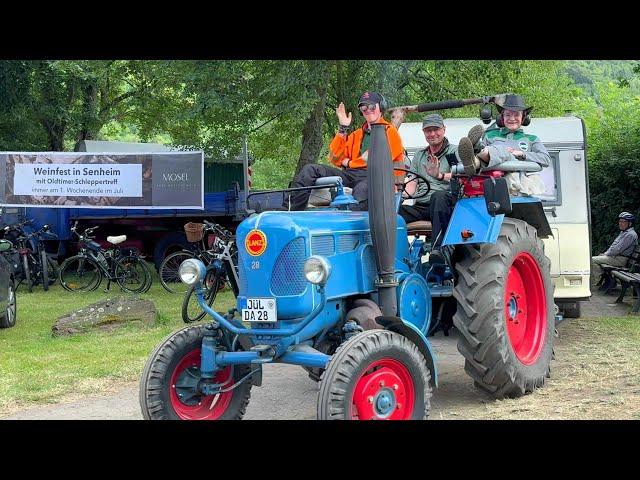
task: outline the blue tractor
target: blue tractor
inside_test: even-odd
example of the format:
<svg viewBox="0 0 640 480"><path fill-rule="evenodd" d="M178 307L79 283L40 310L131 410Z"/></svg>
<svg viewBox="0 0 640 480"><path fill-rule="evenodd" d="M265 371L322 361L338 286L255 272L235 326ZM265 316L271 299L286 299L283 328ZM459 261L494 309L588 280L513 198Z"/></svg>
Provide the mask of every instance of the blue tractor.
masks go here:
<svg viewBox="0 0 640 480"><path fill-rule="evenodd" d="M209 323L186 327L170 335L151 353L141 377L140 406L145 419L242 419L248 404L252 387L261 385L263 364L278 362L303 366L320 385L317 406L317 419L426 419L429 415L432 392L438 383L437 360L428 339L433 317L446 315L443 301L453 303L453 323L460 332L458 349L465 358L465 369L477 386L499 398L520 396L545 384L553 351L555 317L550 267L540 238L551 234L540 200L530 197L509 197L503 171L541 168L526 161L477 175L458 175L457 203L444 239L447 264L434 266L422 260L431 245L423 239L424 225L407 225L396 212L402 198L395 191L392 164L383 125L373 125L369 163L369 212L349 211L355 201L336 180L336 195L329 208L297 212L269 211L249 216L237 228L239 294L236 307L224 315L210 308L203 297L206 266L197 260L186 260L181 267L182 280L195 286L199 303L211 318ZM444 108L441 103L421 105L421 111Z"/></svg>

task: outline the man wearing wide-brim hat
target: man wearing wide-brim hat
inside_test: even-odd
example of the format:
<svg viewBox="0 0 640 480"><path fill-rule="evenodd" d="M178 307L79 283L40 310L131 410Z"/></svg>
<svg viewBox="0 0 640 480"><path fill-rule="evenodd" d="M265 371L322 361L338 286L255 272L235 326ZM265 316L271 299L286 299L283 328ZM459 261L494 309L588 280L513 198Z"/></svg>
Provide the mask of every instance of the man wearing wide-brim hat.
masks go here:
<svg viewBox="0 0 640 480"><path fill-rule="evenodd" d="M479 142L474 142L465 136L461 139L459 145L459 155L466 169L480 166L489 169L506 161L521 160L532 161L546 168L550 163L550 156L544 145L536 135L524 132L522 126L529 125L529 115L533 107L527 107L522 96L513 94L507 94L502 105L496 105L499 114L494 125L489 128ZM545 187L539 174L535 172L521 172L506 175L509 188L512 194L535 195L544 193Z"/></svg>

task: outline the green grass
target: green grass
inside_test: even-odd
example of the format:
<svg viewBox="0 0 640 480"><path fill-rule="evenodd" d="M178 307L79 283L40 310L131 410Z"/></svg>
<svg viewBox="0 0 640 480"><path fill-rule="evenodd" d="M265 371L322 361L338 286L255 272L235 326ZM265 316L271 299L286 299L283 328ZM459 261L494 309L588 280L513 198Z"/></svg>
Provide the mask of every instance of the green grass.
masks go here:
<svg viewBox="0 0 640 480"><path fill-rule="evenodd" d="M60 316L104 299L119 295L127 295L116 285L112 285L109 293L104 293L105 281L96 292L82 293L67 292L57 284L45 293L39 285L31 294L21 286L17 293L17 322L14 328L0 330L0 415L31 404L54 403L64 398L90 394L98 394L115 385L138 380L146 359L158 343L171 332L185 326L181 318L182 294L170 294L164 290L156 275L151 289L140 297L154 302L159 317L154 326L147 327L136 322L122 326L110 332L92 332L63 337L53 337L51 328ZM235 305L235 300L231 292L226 290L218 295L214 308L218 310L225 310Z"/></svg>

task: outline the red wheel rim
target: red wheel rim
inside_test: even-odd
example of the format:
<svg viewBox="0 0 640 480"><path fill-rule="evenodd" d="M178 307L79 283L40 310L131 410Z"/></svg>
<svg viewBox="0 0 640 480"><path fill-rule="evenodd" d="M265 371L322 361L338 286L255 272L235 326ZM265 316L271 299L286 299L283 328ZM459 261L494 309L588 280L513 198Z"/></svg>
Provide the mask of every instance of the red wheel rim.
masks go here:
<svg viewBox="0 0 640 480"><path fill-rule="evenodd" d="M415 391L412 377L406 367L399 361L392 359L381 359L370 364L358 379L355 386L352 400L351 419L368 420L406 420L412 417L414 406Z"/></svg>
<svg viewBox="0 0 640 480"><path fill-rule="evenodd" d="M172 374L169 387L171 405L180 419L187 420L215 420L221 417L232 401L233 390L219 394L206 396L202 395L187 398L186 402L179 396L180 382L184 383L185 375L195 381L200 375L200 366L201 362L200 349L198 348L183 357ZM229 366L219 371L214 378L215 383L225 384L224 388L229 388L233 383L232 376L232 368Z"/></svg>
<svg viewBox="0 0 640 480"><path fill-rule="evenodd" d="M518 360L525 365L533 365L537 360L544 345L547 322L546 316L547 312L546 298L543 279L536 261L529 253L523 252L516 256L508 272L504 301L507 332L509 340Z"/></svg>

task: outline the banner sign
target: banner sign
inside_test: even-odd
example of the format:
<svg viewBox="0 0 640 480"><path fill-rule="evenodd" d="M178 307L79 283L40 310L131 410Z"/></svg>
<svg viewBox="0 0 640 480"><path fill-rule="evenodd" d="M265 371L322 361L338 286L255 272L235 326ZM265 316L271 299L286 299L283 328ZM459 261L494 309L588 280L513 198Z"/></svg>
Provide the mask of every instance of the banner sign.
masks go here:
<svg viewBox="0 0 640 480"><path fill-rule="evenodd" d="M0 190L0 205L17 207L26 206L76 208L125 208L203 209L204 185L204 152L177 152L145 153L101 153L97 154L54 152L32 153L0 152L0 178L4 179L4 185Z"/></svg>

